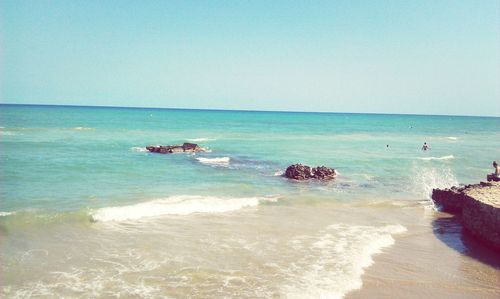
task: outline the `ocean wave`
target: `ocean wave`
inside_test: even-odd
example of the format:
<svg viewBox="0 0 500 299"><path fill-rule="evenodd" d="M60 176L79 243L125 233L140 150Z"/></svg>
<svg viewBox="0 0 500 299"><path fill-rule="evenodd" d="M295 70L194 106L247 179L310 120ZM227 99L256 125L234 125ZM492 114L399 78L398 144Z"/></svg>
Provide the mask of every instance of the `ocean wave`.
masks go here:
<svg viewBox="0 0 500 299"><path fill-rule="evenodd" d="M232 198L226 198L211 196L196 196L180 195L126 206L108 207L99 209L91 213L92 220L98 222L115 221L136 220L146 218L157 217L167 215L187 215L195 213L221 213L233 211L248 207L257 206L263 201L277 201L276 197L254 197Z"/></svg>
<svg viewBox="0 0 500 299"><path fill-rule="evenodd" d="M9 131L0 130L0 135L5 136L12 136L17 135L16 133Z"/></svg>
<svg viewBox="0 0 500 299"><path fill-rule="evenodd" d="M459 137L450 136L448 137L446 137L446 139L453 140L457 140L458 138Z"/></svg>
<svg viewBox="0 0 500 299"><path fill-rule="evenodd" d="M334 224L321 231L315 236L299 236L290 242L289 246L299 252L304 252L303 257L296 261L290 275L295 278L283 287L283 292L287 298L342 298L350 291L361 288L364 269L373 264L372 255L380 253L383 248L391 246L395 243L393 235L408 231L403 225L387 225L382 227L341 224Z"/></svg>
<svg viewBox="0 0 500 299"><path fill-rule="evenodd" d="M206 165L219 166L228 166L230 162L230 157L224 157L210 158L206 158L200 157L195 159L199 161L199 162Z"/></svg>
<svg viewBox="0 0 500 299"><path fill-rule="evenodd" d="M71 129L76 130L93 130L93 128L87 127L74 127Z"/></svg>
<svg viewBox="0 0 500 299"><path fill-rule="evenodd" d="M448 156L436 157L419 157L418 159L427 161L432 160L448 160L456 158L452 155L446 155Z"/></svg>
<svg viewBox="0 0 500 299"><path fill-rule="evenodd" d="M144 147L131 147L130 150L136 152L148 152L148 150Z"/></svg>
<svg viewBox="0 0 500 299"><path fill-rule="evenodd" d="M203 142L210 141L214 141L217 139L207 138L193 138L191 139L187 139L187 141L192 142Z"/></svg>
<svg viewBox="0 0 500 299"><path fill-rule="evenodd" d="M0 211L0 217L8 216L16 213L14 212L4 212Z"/></svg>

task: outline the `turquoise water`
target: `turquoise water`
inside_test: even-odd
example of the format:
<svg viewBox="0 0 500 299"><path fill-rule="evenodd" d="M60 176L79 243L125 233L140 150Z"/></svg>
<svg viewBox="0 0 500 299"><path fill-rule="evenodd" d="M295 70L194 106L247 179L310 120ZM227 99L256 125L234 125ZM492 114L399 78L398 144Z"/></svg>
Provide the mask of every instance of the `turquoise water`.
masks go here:
<svg viewBox="0 0 500 299"><path fill-rule="evenodd" d="M8 212L31 209L58 210L72 210L128 204L160 197L183 194L245 196L263 196L271 194L292 194L303 189L305 184L296 184L274 174L294 163L334 166L341 174L336 182L328 184L308 183L308 191L339 200L368 197L381 198L390 197L421 200L432 185L454 181L462 183L475 182L483 178L488 171L492 160L500 160L500 118L397 115L259 112L114 108L1 105L0 114L1 211ZM149 144L178 144L187 141L195 142L210 149L211 153L164 155L149 154L140 150ZM230 157L230 163L224 165L199 163L197 157L213 158ZM419 147L427 141L432 149L423 153Z"/></svg>
<svg viewBox="0 0 500 299"><path fill-rule="evenodd" d="M443 227L437 219L444 216L433 209L429 196L432 188L479 182L492 170L491 161L500 159L500 118L320 113L297 113L78 107L0 105L0 297L5 298L110 298L342 298L363 285L363 274L382 254L384 271L368 277L372 285L382 285L401 298L432 294L436 297L498 298L500 269L470 258L470 245L457 233L434 236L438 231L462 232L456 221ZM339 176L331 182L297 182L288 180L281 175L287 166L296 163L331 166L337 169ZM209 151L203 153L155 154L145 151L146 144L180 144L187 141L197 143ZM405 293L399 287L399 280L408 291L408 280L416 287ZM432 150L421 152L422 142L427 142ZM492 252L481 254L492 259L498 257ZM438 271L427 271L442 261ZM428 291L429 280L436 285Z"/></svg>

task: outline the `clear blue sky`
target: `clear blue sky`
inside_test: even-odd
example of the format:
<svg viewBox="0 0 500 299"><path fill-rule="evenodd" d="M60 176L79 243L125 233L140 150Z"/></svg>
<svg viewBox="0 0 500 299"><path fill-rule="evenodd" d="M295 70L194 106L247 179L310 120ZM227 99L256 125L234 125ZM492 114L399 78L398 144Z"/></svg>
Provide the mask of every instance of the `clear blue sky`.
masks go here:
<svg viewBox="0 0 500 299"><path fill-rule="evenodd" d="M274 110L485 115L500 115L500 0L451 1L225 1L16 1L0 0L0 103L11 103L132 106Z"/></svg>

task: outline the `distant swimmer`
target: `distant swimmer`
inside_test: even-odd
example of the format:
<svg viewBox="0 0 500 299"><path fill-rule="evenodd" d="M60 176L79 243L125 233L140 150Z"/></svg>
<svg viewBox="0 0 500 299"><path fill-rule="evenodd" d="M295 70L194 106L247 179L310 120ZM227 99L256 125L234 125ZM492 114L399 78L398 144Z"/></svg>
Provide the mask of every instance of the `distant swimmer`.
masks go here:
<svg viewBox="0 0 500 299"><path fill-rule="evenodd" d="M389 148L389 144L387 144L386 147Z"/></svg>
<svg viewBox="0 0 500 299"><path fill-rule="evenodd" d="M425 151L429 150L430 148L427 144L425 141L422 147L422 150Z"/></svg>

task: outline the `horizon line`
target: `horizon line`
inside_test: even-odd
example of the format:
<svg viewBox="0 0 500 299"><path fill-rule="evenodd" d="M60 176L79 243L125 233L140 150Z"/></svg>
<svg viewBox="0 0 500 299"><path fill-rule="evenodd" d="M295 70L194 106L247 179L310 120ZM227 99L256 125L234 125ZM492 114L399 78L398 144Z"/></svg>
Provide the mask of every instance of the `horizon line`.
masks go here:
<svg viewBox="0 0 500 299"><path fill-rule="evenodd" d="M493 115L473 115L451 114L431 114L409 113L397 113L375 112L353 112L331 111L308 111L286 110L269 110L247 109L235 109L213 108L192 108L170 107L135 106L125 106L103 105L92 105L70 104L43 104L21 103L0 103L0 105L15 106L31 106L54 107L63 107L86 108L98 108L109 109L113 108L130 109L148 109L171 110L183 110L204 111L227 112L247 112L270 113L299 113L322 114L359 114L382 115L392 115L415 116L441 116L464 117L500 118L500 115L497 116Z"/></svg>

